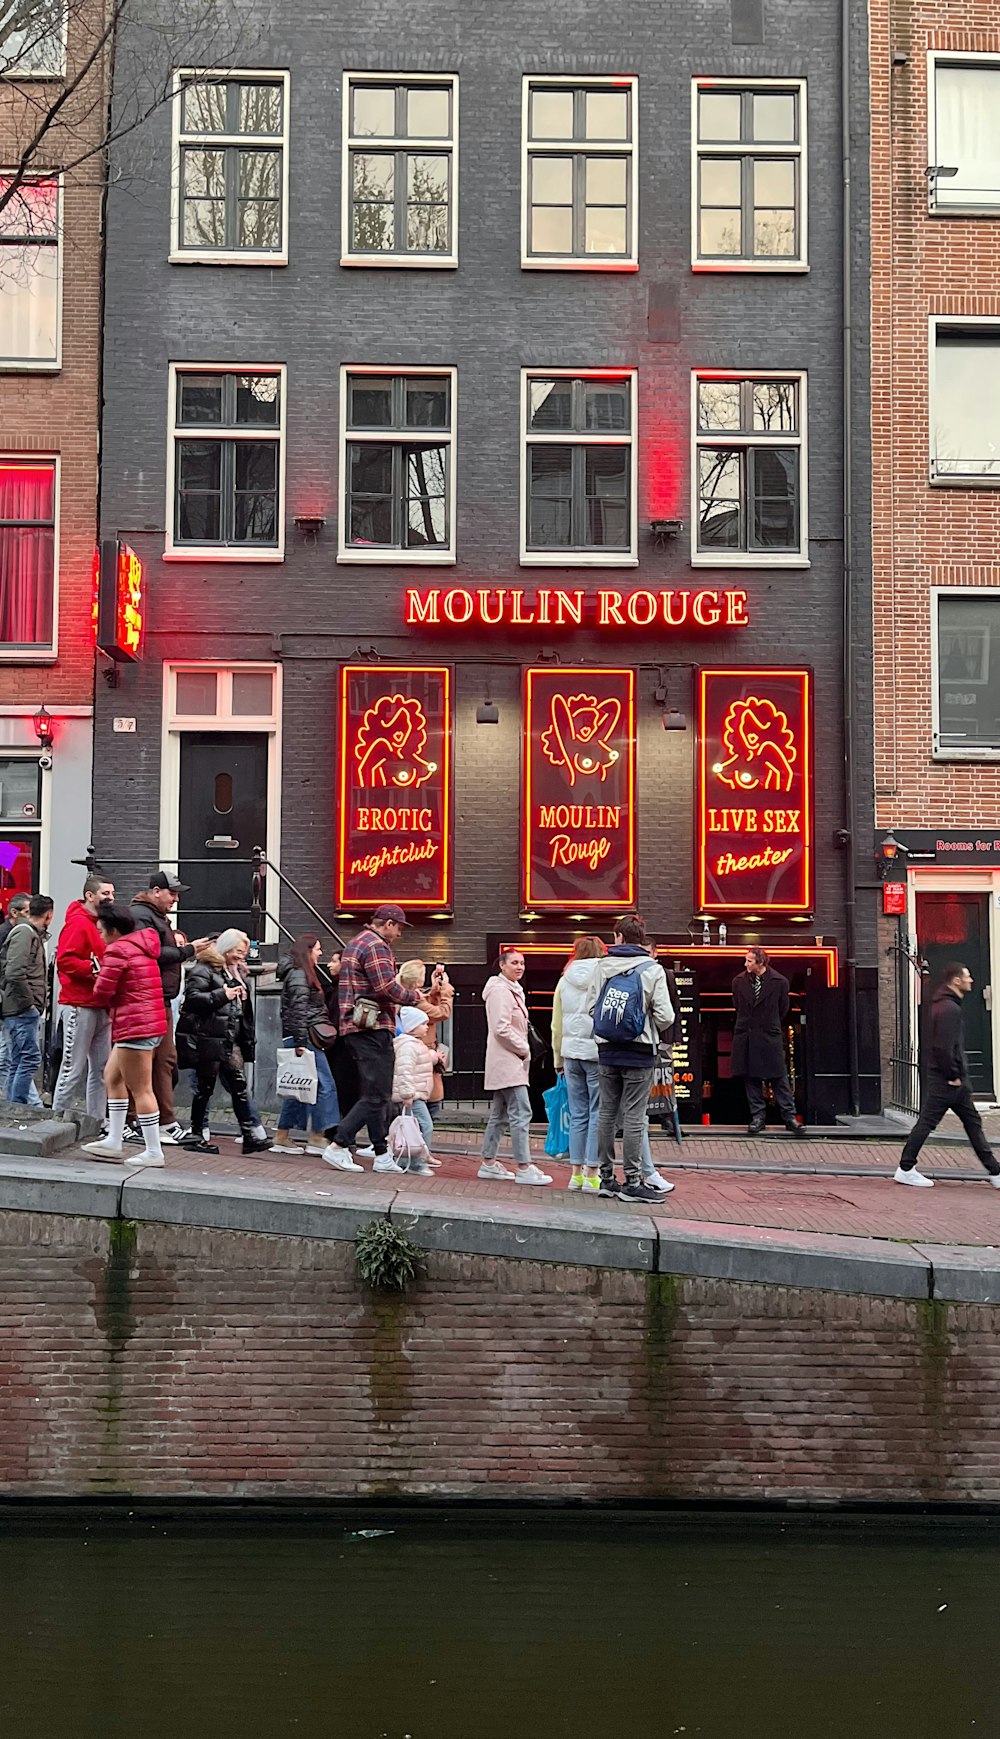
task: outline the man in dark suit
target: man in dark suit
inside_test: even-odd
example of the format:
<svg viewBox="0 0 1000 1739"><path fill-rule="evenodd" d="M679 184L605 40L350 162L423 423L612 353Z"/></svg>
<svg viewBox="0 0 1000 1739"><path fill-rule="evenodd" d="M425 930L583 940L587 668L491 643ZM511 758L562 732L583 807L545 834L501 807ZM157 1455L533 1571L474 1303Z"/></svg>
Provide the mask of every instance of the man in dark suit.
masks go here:
<svg viewBox="0 0 1000 1739"><path fill-rule="evenodd" d="M936 1128L947 1110L952 1109L961 1121L974 1150L989 1175L991 1184L1000 1189L1000 1166L984 1132L981 1116L973 1101L965 1047L962 1002L973 986L972 975L964 964L956 962L946 966L930 1007L930 1053L918 1118L905 1145L893 1181L919 1187L932 1187L934 1181L916 1169L917 1156L930 1133Z"/></svg>
<svg viewBox="0 0 1000 1739"><path fill-rule="evenodd" d="M786 1069L783 1028L789 1007L789 981L771 968L766 950L753 945L746 951L745 970L733 980L733 996L736 1014L731 1066L733 1075L744 1075L746 1093L751 1116L747 1133L756 1136L763 1131L766 1120L765 1084L770 1081L786 1131L797 1136L806 1134L797 1120L795 1104Z"/></svg>

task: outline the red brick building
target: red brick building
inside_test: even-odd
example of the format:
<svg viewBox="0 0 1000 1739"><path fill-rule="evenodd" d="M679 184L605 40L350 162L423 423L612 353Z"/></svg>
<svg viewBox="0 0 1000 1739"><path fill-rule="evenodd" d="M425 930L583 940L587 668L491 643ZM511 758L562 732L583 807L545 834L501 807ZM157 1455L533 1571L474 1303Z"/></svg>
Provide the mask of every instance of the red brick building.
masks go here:
<svg viewBox="0 0 1000 1739"><path fill-rule="evenodd" d="M872 161L872 375L876 823L879 841L890 831L902 849L882 871L903 887L894 902L902 912L882 918L882 1021L888 1092L899 1104L911 1101L916 1080L912 1062L920 957L935 975L947 959L966 960L977 983L965 1011L976 1095L991 1101L1000 1087L1000 1002L994 1017L992 986L1000 987L1000 7L995 0L904 4L897 0L874 0L871 9Z"/></svg>
<svg viewBox="0 0 1000 1739"><path fill-rule="evenodd" d="M27 27L8 29L0 45L0 176L4 193L16 182L12 197L0 213L0 839L0 906L18 889L51 892L59 912L78 891L79 872L68 860L81 855L89 839L94 658L90 625L96 518L101 301L102 144L106 112L102 7L54 0L49 13L35 13ZM34 716L43 703L51 717L51 755L35 729ZM71 95L35 151L30 143L66 89Z"/></svg>

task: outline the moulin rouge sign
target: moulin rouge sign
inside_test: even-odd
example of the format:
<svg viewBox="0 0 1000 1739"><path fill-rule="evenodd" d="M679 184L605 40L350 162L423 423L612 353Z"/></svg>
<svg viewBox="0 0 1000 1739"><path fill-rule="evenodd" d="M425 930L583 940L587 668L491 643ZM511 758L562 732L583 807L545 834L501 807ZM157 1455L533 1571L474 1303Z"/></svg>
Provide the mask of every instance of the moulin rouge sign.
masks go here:
<svg viewBox="0 0 1000 1739"><path fill-rule="evenodd" d="M635 896L635 673L627 669L589 668L559 669L527 669L524 679L523 844L523 898L528 909L627 908Z"/></svg>
<svg viewBox="0 0 1000 1739"><path fill-rule="evenodd" d="M703 669L698 673L699 697L697 896L698 908L707 912L809 912L813 905L811 672L800 669Z"/></svg>
<svg viewBox="0 0 1000 1739"><path fill-rule="evenodd" d="M746 591L705 588L696 591L639 589L629 593L608 586L589 593L582 589L540 588L531 594L520 588L487 587L483 588L449 587L426 590L408 589L405 594L405 618L407 626L496 628L501 627L542 627L557 629L591 626L602 629L659 628L742 628L750 625Z"/></svg>
<svg viewBox="0 0 1000 1739"><path fill-rule="evenodd" d="M340 909L360 905L370 910L387 899L411 908L447 911L451 904L451 671L446 667L369 665L341 667L339 708L337 902Z"/></svg>

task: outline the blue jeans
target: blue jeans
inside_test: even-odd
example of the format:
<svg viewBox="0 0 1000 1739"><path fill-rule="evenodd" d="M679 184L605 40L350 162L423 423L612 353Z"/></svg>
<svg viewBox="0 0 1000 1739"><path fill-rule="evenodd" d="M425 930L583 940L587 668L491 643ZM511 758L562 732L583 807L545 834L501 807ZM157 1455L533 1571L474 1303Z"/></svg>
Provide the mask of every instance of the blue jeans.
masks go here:
<svg viewBox="0 0 1000 1739"><path fill-rule="evenodd" d="M41 1063L41 1053L39 1041L40 1015L36 1008L5 1019L4 1024L9 1050L9 1070L7 1096L10 1103L30 1103L30 1090L34 1085L34 1076Z"/></svg>
<svg viewBox="0 0 1000 1739"><path fill-rule="evenodd" d="M9 1037L5 1020L0 1019L0 1097L6 1100L10 1068L10 1054ZM28 1103L31 1108L42 1108L43 1102L33 1079L29 1085Z"/></svg>
<svg viewBox="0 0 1000 1739"><path fill-rule="evenodd" d="M584 1165L592 1167L597 1165L597 1121L600 1101L599 1066L596 1059L584 1060L564 1056L563 1067L569 1107L569 1150L571 1167L577 1172Z"/></svg>
<svg viewBox="0 0 1000 1739"><path fill-rule="evenodd" d="M316 1104L310 1106L289 1098L283 1098L278 1123L278 1129L286 1130L310 1128L315 1135L336 1127L340 1120L338 1095L326 1053L319 1047L311 1046L316 1064L318 1087ZM284 1037L283 1046L294 1048L295 1040L291 1037Z"/></svg>
<svg viewBox="0 0 1000 1739"><path fill-rule="evenodd" d="M430 1111L426 1102L421 1100L414 1100L409 1108L419 1127L425 1143L430 1147L433 1134L433 1121Z"/></svg>

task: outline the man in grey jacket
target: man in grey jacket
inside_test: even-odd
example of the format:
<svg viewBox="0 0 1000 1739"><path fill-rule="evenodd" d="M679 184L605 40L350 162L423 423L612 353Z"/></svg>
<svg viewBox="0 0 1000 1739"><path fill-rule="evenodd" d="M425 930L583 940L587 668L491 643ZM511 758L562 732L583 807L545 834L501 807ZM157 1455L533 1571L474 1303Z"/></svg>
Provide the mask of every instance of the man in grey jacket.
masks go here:
<svg viewBox="0 0 1000 1739"><path fill-rule="evenodd" d="M28 1104L29 1090L41 1061L39 1037L41 1019L46 1005L47 971L45 939L53 918L53 901L48 896L35 895L30 898L27 915L15 923L0 954L0 1004L9 1051L8 1102Z"/></svg>
<svg viewBox="0 0 1000 1739"><path fill-rule="evenodd" d="M660 1192L642 1183L640 1172L642 1144L648 1098L653 1079L657 1047L675 1020L664 969L649 955L644 922L639 916L629 915L617 920L612 947L595 965L588 1003L594 1018L594 1035L598 1045L600 1096L597 1145L601 1172L600 1195L636 1202L659 1202ZM615 1178L615 1128L620 1119L623 1132L624 1188L619 1187ZM615 1034L616 1017L627 1023L633 1005L643 1023L637 1033Z"/></svg>

